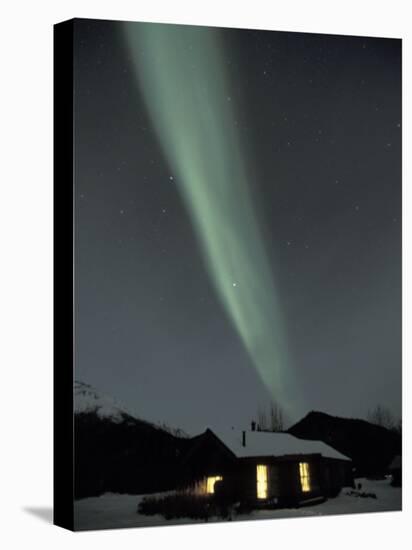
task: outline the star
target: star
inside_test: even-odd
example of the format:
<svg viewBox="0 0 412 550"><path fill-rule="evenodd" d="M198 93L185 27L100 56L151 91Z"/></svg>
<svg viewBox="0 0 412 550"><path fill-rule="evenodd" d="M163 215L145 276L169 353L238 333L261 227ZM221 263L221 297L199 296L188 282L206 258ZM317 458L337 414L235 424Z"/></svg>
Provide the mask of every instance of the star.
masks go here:
<svg viewBox="0 0 412 550"><path fill-rule="evenodd" d="M122 215L126 212L122 209L119 211L121 215Z"/></svg>
<svg viewBox="0 0 412 550"><path fill-rule="evenodd" d="M169 180L172 181L174 181L174 177L173 176L169 176Z"/></svg>
<svg viewBox="0 0 412 550"><path fill-rule="evenodd" d="M237 285L236 281L235 283L234 281L232 284L233 287L236 287Z"/></svg>
<svg viewBox="0 0 412 550"><path fill-rule="evenodd" d="M163 214L166 213L167 210L165 209L166 208L162 209L162 212Z"/></svg>

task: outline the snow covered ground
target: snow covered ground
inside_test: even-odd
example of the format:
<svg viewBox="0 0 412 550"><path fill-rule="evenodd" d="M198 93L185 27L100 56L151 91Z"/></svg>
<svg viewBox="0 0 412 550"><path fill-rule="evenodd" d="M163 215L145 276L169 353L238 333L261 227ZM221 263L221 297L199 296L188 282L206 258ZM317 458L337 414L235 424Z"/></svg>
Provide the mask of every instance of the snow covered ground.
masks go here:
<svg viewBox="0 0 412 550"><path fill-rule="evenodd" d="M237 521L245 520L302 517L389 511L400 511L402 504L402 496L401 489L392 487L388 480L375 481L363 479L356 480L362 484L361 492L375 493L377 498L363 498L350 495L351 488L344 488L339 496L320 504L294 509L262 510L255 511L250 514L235 516ZM75 502L75 530L134 527L143 526L168 525L203 522L184 518L177 520L166 521L161 515L149 516L139 515L136 508L145 495L124 495L107 493L99 497L83 499ZM213 518L209 521L219 521L219 518Z"/></svg>

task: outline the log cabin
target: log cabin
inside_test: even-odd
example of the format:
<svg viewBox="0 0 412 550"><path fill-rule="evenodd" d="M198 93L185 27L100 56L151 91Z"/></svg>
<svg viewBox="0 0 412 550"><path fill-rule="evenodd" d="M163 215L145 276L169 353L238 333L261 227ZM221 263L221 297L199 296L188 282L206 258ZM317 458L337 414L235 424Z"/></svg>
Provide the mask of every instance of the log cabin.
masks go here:
<svg viewBox="0 0 412 550"><path fill-rule="evenodd" d="M231 501L238 501L261 507L293 507L322 501L338 494L343 486L353 486L352 463L350 459L324 443L317 441L300 439L290 434L251 430L243 431L232 429L226 431L209 429L193 439L193 444L184 459L184 478L183 485L185 490L197 495L218 495Z"/></svg>

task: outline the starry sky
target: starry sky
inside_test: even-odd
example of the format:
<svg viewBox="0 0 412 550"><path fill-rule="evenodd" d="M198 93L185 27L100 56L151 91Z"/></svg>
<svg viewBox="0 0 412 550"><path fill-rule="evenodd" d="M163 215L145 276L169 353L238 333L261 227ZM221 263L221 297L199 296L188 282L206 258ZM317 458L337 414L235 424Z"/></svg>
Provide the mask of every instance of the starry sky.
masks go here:
<svg viewBox="0 0 412 550"><path fill-rule="evenodd" d="M288 412L288 425L313 409L349 417L364 417L378 402L388 407L396 417L401 415L401 40L247 30L202 28L198 35L210 32L219 41L219 56L227 78L221 88L221 106L228 105L234 134L242 144L243 161L247 166L249 195L276 293L290 360L279 369L286 380L292 371L299 400ZM143 418L164 422L193 434L209 426L247 426L259 408L267 406L274 395L262 379L213 280L178 174L161 139L139 82L141 59L126 41L124 23L76 19L74 55L75 99L75 377L110 395ZM202 79L210 79L211 68L200 62L181 84L186 91ZM242 301L242 273L228 281ZM146 24L125 25L137 34ZM166 112L175 108L165 97ZM196 42L196 28L191 28L191 40ZM244 228L239 233L239 247L244 240ZM236 198L229 207L236 211Z"/></svg>

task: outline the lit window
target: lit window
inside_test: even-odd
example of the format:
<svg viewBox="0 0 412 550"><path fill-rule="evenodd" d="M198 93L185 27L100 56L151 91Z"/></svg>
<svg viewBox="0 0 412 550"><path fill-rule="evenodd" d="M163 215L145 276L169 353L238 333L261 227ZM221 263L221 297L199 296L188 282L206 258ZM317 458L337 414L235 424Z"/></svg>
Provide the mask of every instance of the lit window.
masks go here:
<svg viewBox="0 0 412 550"><path fill-rule="evenodd" d="M266 499L268 496L268 474L266 465L257 465L257 472L256 470L257 478L257 499Z"/></svg>
<svg viewBox="0 0 412 550"><path fill-rule="evenodd" d="M221 481L223 478L220 476L210 476L212 477L207 477L206 484L206 493L209 494L214 494L215 488L215 482L217 481Z"/></svg>
<svg viewBox="0 0 412 550"><path fill-rule="evenodd" d="M310 485L309 464L307 463L299 463L300 480L302 492L309 492L311 489Z"/></svg>

